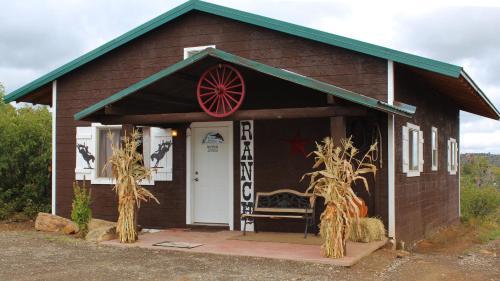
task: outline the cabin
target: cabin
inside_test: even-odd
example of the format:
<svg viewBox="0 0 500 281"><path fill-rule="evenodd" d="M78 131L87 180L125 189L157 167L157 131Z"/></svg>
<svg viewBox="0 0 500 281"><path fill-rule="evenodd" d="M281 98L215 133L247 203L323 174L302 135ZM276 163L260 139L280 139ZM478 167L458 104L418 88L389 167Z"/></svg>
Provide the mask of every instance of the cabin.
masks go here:
<svg viewBox="0 0 500 281"><path fill-rule="evenodd" d="M111 220L117 219L117 201L109 171L104 165L111 154L111 144L120 142L120 136L134 128L142 132L141 150L145 166L155 169L154 176L144 184L161 202L141 205L138 224L148 228L186 228L201 225L236 230L244 228L240 217L254 206L256 193L286 188L304 192L309 182L300 180L302 175L312 170L313 159L307 156L324 137L331 136L335 142L350 136L360 151L366 151L373 142L378 141L378 152L376 156L377 175L369 178L370 192L356 187L356 192L368 204L368 214L383 219L389 238L409 242L417 240L432 230L459 221L460 213L459 152L460 110L498 120L500 113L462 67L214 4L191 0L165 13L8 94L4 100L52 106L52 213L66 217L70 216L73 194L72 185L75 180L87 180L92 189L93 217ZM263 231L303 231L303 223L292 220L264 220L257 225ZM314 216L319 217L321 203ZM251 223L246 231L255 229Z"/></svg>

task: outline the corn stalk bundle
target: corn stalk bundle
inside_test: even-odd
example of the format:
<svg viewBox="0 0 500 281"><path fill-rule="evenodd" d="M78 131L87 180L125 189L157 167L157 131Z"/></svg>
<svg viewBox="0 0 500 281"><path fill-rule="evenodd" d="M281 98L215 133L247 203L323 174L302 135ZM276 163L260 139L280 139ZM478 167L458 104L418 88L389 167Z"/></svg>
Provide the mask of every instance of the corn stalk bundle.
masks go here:
<svg viewBox="0 0 500 281"><path fill-rule="evenodd" d="M310 192L314 195L312 200L317 197L324 198L325 209L321 215L320 234L324 241L322 248L322 252L326 257L339 258L343 257L346 253L346 242L351 230L351 225L359 220L361 200L357 197L352 188L356 181L360 181L368 192L369 191L368 180L362 175L370 173L375 175L377 169L373 162L373 156L377 149L377 143L372 144L363 157L358 156L359 150L355 148L350 138L341 140L341 145L336 147L330 137L326 137L320 144L316 143L316 150L309 155L315 155L315 162L312 168L317 170L306 174L302 177L310 177L310 183L306 192Z"/></svg>
<svg viewBox="0 0 500 281"><path fill-rule="evenodd" d="M151 198L159 204L159 202L153 194L140 185L141 181L151 179L151 170L143 166L143 156L137 150L141 135L134 129L130 136L125 137L121 144L112 144L112 155L105 168L109 165L111 166L112 176L115 181L114 189L118 197L118 208L119 216L117 224L117 232L121 243L134 243L138 238L137 230L136 228L137 214L141 201L147 202ZM108 136L112 141L112 134Z"/></svg>

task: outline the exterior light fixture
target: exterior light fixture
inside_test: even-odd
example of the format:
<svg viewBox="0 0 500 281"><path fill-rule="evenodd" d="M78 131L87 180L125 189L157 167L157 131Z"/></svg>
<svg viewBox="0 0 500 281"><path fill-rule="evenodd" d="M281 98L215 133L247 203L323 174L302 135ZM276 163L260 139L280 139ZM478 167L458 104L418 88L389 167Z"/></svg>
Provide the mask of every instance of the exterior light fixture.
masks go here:
<svg viewBox="0 0 500 281"><path fill-rule="evenodd" d="M177 130L176 129L172 129L171 133L172 137L176 137L178 134Z"/></svg>

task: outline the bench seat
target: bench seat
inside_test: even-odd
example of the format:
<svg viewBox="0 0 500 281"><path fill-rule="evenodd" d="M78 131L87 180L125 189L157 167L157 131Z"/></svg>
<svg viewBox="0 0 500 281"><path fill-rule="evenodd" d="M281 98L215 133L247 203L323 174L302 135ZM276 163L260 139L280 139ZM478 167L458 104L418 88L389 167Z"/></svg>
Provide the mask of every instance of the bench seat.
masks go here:
<svg viewBox="0 0 500 281"><path fill-rule="evenodd" d="M256 232L255 219L259 218L276 219L301 219L305 220L305 225L304 238L307 238L308 226L315 226L315 216L313 195L308 193L302 193L292 189L280 189L270 192L258 192L256 195L256 200L255 205L245 211L247 212L241 215L241 220L244 220L244 236L246 233L246 228L247 224L253 222Z"/></svg>

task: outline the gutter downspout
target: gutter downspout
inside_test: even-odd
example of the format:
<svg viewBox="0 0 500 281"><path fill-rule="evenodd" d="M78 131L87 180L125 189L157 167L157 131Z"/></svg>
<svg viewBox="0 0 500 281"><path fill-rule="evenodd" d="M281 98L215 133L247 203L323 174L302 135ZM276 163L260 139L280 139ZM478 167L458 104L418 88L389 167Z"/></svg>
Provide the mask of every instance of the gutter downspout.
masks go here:
<svg viewBox="0 0 500 281"><path fill-rule="evenodd" d="M389 114L388 117L388 235L390 239L394 240L396 239L395 224L395 132L394 134L395 126L395 118L394 114ZM388 59L387 70L388 68L387 78L388 76L387 85L388 90L387 95L388 104L393 105L394 101L394 62Z"/></svg>
<svg viewBox="0 0 500 281"><path fill-rule="evenodd" d="M52 154L51 175L52 179L51 182L51 212L54 216L56 213L56 134L57 100L57 80L52 81Z"/></svg>

